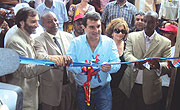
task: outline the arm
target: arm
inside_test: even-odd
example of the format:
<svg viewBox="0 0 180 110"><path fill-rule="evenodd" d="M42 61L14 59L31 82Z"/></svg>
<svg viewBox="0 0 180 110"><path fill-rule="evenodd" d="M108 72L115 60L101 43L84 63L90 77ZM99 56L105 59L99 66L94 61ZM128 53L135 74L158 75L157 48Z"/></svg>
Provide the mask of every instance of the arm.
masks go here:
<svg viewBox="0 0 180 110"><path fill-rule="evenodd" d="M127 38L126 47L124 53L125 62L126 61L132 61L141 60L137 58L136 58L133 53L134 53L134 49L133 51L134 48L133 47L135 46L133 42L133 37L137 37L135 36L134 36L131 34L129 34ZM135 63L127 64L134 70L136 68L140 69L141 70L145 69L144 68L143 64L146 62L139 62L137 63L133 64Z"/></svg>
<svg viewBox="0 0 180 110"><path fill-rule="evenodd" d="M71 57L73 61L74 62L78 62L76 54L76 47L75 42L76 41L72 40L70 45L69 49L68 49L66 54L70 56L71 56ZM67 70L73 73L80 74L82 70L81 71L81 67L68 67Z"/></svg>
<svg viewBox="0 0 180 110"><path fill-rule="evenodd" d="M171 57L171 42L169 41L164 44L166 44L163 51L162 50L162 55L164 56L161 56L167 58ZM167 62L160 62L161 67L162 65L161 75L165 74L169 74L171 71L171 69L167 66Z"/></svg>
<svg viewBox="0 0 180 110"><path fill-rule="evenodd" d="M120 62L118 50L114 41L112 39L112 42L110 46L111 46L109 53L110 51L110 58L109 62ZM114 73L118 71L120 69L121 65L111 65L111 70L107 73Z"/></svg>
<svg viewBox="0 0 180 110"><path fill-rule="evenodd" d="M64 55L65 56L52 54L50 55L49 56L47 48L42 44L42 40L44 39L38 39L40 40L36 39L35 42L34 48L35 48L38 60L39 59L43 59L52 61L56 63L56 65L61 67L66 65L70 65L72 63L72 59L68 56Z"/></svg>
<svg viewBox="0 0 180 110"><path fill-rule="evenodd" d="M37 65L27 64L20 64L20 65L17 71L17 72L22 75L20 76L28 79L35 77L39 76L38 75L43 73L44 72L48 71L48 70L52 68L48 66ZM26 57L28 58L29 56L26 50L22 47L25 47L23 46L22 45L15 42L12 42L8 44L7 43L6 47L14 50L21 56Z"/></svg>

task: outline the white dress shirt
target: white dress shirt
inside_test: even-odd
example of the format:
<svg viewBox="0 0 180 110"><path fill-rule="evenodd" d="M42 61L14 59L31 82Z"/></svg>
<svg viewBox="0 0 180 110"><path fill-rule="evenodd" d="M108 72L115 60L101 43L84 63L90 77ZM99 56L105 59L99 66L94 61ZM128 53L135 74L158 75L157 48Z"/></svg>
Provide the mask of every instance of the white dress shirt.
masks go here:
<svg viewBox="0 0 180 110"><path fill-rule="evenodd" d="M155 30L154 32L150 37L145 34L145 31L144 34L146 45L146 52L147 52L153 39L155 35ZM138 75L137 75L135 83L142 84L143 84L143 70L139 70Z"/></svg>

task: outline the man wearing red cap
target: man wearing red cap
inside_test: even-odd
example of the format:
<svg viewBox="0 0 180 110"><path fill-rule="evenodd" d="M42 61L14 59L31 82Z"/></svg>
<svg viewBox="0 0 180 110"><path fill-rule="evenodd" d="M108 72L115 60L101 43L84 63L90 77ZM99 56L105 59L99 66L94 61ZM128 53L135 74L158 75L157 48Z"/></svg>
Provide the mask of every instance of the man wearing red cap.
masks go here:
<svg viewBox="0 0 180 110"><path fill-rule="evenodd" d="M82 22L82 18L85 16L81 14L79 14L75 16L73 22L73 32L72 33L73 37L78 37L79 35L83 35L84 34L84 30L82 24L83 26Z"/></svg>
<svg viewBox="0 0 180 110"><path fill-rule="evenodd" d="M178 27L174 25L170 24L164 28L159 29L162 30L163 34L163 36L167 37L170 41L171 39L171 46L174 46L175 45L177 33Z"/></svg>

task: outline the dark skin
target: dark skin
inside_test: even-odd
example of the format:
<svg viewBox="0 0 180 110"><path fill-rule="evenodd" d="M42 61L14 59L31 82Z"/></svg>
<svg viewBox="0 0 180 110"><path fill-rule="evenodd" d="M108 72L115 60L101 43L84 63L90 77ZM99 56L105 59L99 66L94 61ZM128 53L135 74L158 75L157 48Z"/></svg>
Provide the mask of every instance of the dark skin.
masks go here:
<svg viewBox="0 0 180 110"><path fill-rule="evenodd" d="M45 0L45 5L49 8L51 8L53 3L53 0Z"/></svg>
<svg viewBox="0 0 180 110"><path fill-rule="evenodd" d="M147 36L152 36L154 32L157 25L158 20L158 16L156 12L151 12L147 13L144 17L144 31ZM150 69L159 69L160 67L159 61L155 60L150 60L152 61L148 61L149 65L150 65ZM143 70L146 68L142 65L147 62L145 61L143 62L139 62L135 64L136 67L141 70Z"/></svg>
<svg viewBox="0 0 180 110"><path fill-rule="evenodd" d="M42 26L45 28L46 32L47 32L53 35L56 35L58 31L59 23L55 14L51 12L47 13L41 17L42 22ZM65 63L61 63L63 64L59 66L68 66L72 64L72 62L73 62L71 57L67 55L64 55L63 58L63 62ZM58 60L59 60L59 57L55 57L57 56L53 57ZM56 62L55 60L54 62Z"/></svg>
<svg viewBox="0 0 180 110"><path fill-rule="evenodd" d="M74 31L75 36L78 37L80 35L84 34L84 30L82 24L82 19L77 19L79 20L74 21L73 25Z"/></svg>

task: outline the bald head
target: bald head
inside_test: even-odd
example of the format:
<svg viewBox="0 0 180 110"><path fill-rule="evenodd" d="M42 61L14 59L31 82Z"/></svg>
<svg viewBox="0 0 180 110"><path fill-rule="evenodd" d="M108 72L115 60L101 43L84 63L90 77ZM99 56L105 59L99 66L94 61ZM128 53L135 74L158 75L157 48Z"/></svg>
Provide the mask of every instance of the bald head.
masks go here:
<svg viewBox="0 0 180 110"><path fill-rule="evenodd" d="M47 17L54 16L52 17L57 18L55 14L52 12L46 12L48 13L44 13L41 17L41 21L43 25L44 21L45 20L49 18Z"/></svg>
<svg viewBox="0 0 180 110"><path fill-rule="evenodd" d="M52 12L48 12L44 14L41 16L42 27L43 26L45 28L46 32L47 32L53 35L57 35L56 34L58 30L59 25L59 21L57 19L56 15Z"/></svg>

